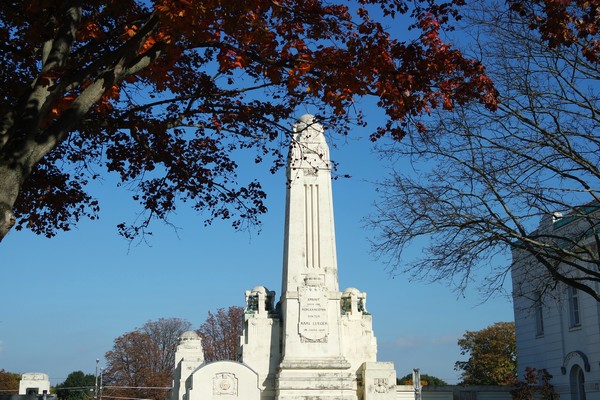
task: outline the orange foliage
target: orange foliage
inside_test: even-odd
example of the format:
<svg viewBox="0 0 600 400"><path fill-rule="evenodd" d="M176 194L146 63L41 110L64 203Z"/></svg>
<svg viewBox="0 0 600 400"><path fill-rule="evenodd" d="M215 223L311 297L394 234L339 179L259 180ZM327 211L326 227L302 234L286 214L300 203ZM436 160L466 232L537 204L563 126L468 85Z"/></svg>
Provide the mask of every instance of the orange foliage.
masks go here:
<svg viewBox="0 0 600 400"><path fill-rule="evenodd" d="M97 23L92 20L87 20L82 23L77 36L78 40L82 41L86 41L91 39L94 40L99 40L103 38L104 33L101 27Z"/></svg>
<svg viewBox="0 0 600 400"><path fill-rule="evenodd" d="M531 28L538 30L542 36L552 47L580 45L582 54L591 62L597 62L600 58L600 40L598 36L600 23L600 0L535 0L531 1L511 0L509 4L513 10L528 18Z"/></svg>
<svg viewBox="0 0 600 400"><path fill-rule="evenodd" d="M478 101L493 109L497 101L493 86L481 65L458 52L441 38L439 32L456 12L462 1L454 0L441 7L429 1L368 0L356 11L341 2L293 0L257 0L246 2L218 0L193 1L189 0L90 0L82 3L79 15L59 0L32 0L23 10L0 3L6 29L0 26L0 39L11 42L3 56L5 65L0 76L0 118L9 112L18 118L32 115L25 105L37 104L36 129L25 133L9 126L8 132L22 135L9 143L17 149L26 136L59 138L52 155L22 169L34 171L15 206L23 217L16 226L29 226L38 232L53 235L52 225L66 229L84 215L94 218L97 206L84 189L93 176L70 174L61 170L64 159L76 165L98 162L138 189L137 199L152 218L165 218L183 201L198 210L208 211L207 223L216 218L231 219L236 227L255 222L265 210L264 193L257 182L241 184L236 181L237 165L230 155L237 149L255 148L263 156L273 156L273 169L283 165L283 155L276 140L286 120L294 117L300 103L312 103L315 113L329 120L330 130L346 133L354 120L362 124L361 113L355 111L358 97L373 96L382 111L381 125L373 128L372 140L387 136L399 141L410 127L422 128L419 117L435 107L449 108L468 101ZM408 15L419 34L410 42L394 36L385 29L400 14ZM53 50L50 64L41 65L40 51L47 43L71 43L63 52ZM169 171L165 179L149 178L145 171ZM0 150L0 164L9 162L11 151ZM34 195L44 190L54 195L45 197L46 205ZM379 22L368 11L379 7L383 16ZM131 231L133 235L148 226L145 221ZM76 103L77 113L64 112ZM70 146L60 146L68 137ZM74 167L78 172L90 169Z"/></svg>

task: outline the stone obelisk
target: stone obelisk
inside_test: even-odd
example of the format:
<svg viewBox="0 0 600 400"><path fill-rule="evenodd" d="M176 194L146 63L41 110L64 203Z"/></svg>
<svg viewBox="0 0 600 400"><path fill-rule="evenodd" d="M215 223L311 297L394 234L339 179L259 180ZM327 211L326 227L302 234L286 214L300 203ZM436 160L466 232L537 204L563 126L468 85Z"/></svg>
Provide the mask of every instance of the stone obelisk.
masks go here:
<svg viewBox="0 0 600 400"><path fill-rule="evenodd" d="M316 399L343 400L357 399L355 374L350 370L350 363L344 358L340 332L340 298L337 269L331 179L331 165L328 148L322 126L310 115L304 115L295 126L287 172L288 182L286 210L281 309L283 323L282 342L282 356L276 380L276 400Z"/></svg>

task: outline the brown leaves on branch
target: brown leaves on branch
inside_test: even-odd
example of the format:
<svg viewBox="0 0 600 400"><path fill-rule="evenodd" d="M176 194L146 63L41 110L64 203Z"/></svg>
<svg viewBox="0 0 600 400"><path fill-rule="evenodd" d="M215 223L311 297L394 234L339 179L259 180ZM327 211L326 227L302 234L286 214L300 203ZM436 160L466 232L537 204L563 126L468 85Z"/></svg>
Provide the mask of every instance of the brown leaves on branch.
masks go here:
<svg viewBox="0 0 600 400"><path fill-rule="evenodd" d="M363 1L354 9L344 4L302 0L210 1L157 0L146 2L132 0L88 1L37 0L29 2L13 0L0 3L0 52L5 63L0 78L0 205L17 210L17 225L51 237L59 229L68 229L82 217L97 217L99 208L89 191L89 183L106 171L116 173L123 184L131 188L144 213L133 225L121 224L122 233L129 237L144 233L153 219L166 219L183 202L207 214L207 223L216 218L231 219L236 228L255 223L266 210L263 202L265 195L258 182L237 182L236 150L251 150L257 158L270 160L273 166L281 165L286 132L300 105L309 103L331 131L346 133L352 120L362 123L355 103L359 97L374 96L384 115L380 127L373 127L373 140L387 134L399 140L411 126L423 127L418 117L439 106L448 109L471 100L496 108L496 93L481 64L465 57L440 38L441 29L459 12L460 0L439 4L423 1L409 4L392 0ZM419 33L413 41L395 37L383 27L391 20L409 12ZM384 10L381 22L369 14L378 7Z"/></svg>
<svg viewBox="0 0 600 400"><path fill-rule="evenodd" d="M104 376L104 394L108 397L121 397L162 400L172 383L176 349L179 336L184 332L190 329L190 323L181 319L173 318L166 319L162 318L156 321L148 321L143 327L124 334L114 340L113 349L105 354L107 366Z"/></svg>
<svg viewBox="0 0 600 400"><path fill-rule="evenodd" d="M22 375L6 371L4 369L0 369L0 390L4 396L5 395L18 394L19 390L19 383Z"/></svg>
<svg viewBox="0 0 600 400"><path fill-rule="evenodd" d="M581 49L582 54L592 63L598 62L600 58L600 42L599 38L600 16L600 0L526 0L509 0L512 9L528 19L531 28L539 31L543 39L547 40L551 47L570 46L577 44L582 44Z"/></svg>
<svg viewBox="0 0 600 400"><path fill-rule="evenodd" d="M511 394L513 400L528 400L537 398L545 400L558 400L560 396L551 383L552 375L545 369L538 370L530 367L526 367L524 377L515 384Z"/></svg>

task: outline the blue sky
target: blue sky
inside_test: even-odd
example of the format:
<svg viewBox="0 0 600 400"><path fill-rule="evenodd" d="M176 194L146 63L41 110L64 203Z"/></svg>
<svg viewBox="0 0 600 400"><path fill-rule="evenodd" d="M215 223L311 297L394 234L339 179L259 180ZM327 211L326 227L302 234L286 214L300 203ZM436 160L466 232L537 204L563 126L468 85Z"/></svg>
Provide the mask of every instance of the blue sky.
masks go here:
<svg viewBox="0 0 600 400"><path fill-rule="evenodd" d="M239 160L243 166L241 182L259 178L267 192L269 213L264 217L261 231L237 232L226 222L217 221L210 227L203 227L204 216L183 208L172 218L179 231L157 223L148 244L133 245L117 235L116 224L133 220L138 210L125 188L116 189L113 177L108 176L102 184L95 185L93 195L101 201L100 221L82 221L77 228L51 239L36 236L27 231L11 232L0 244L0 305L0 368L13 372L43 372L49 374L52 384L61 383L74 369L93 374L97 357L104 363L103 356L110 349L115 338L151 320L173 317L185 318L196 328L204 321L209 310L244 304L244 291L261 284L281 295L281 284L286 178L283 170L272 176L268 171L269 165L255 165L248 160ZM364 227L363 219L374 210L373 203L377 197L375 182L386 177L389 166L374 154L368 136L380 116L377 110L365 103L367 119L372 123L368 128L356 128L348 139L336 138L330 142L331 158L340 163L339 172L353 178L334 180L333 191L340 289L355 287L367 293L367 309L373 316L375 334L378 340L378 360L395 362L398 376L406 375L415 368L455 384L460 376L453 370L455 361L463 359L456 342L466 330L479 330L496 322L513 320L512 304L506 297L495 297L484 303L474 287L462 297L447 286L410 280L408 275L391 276L384 263L370 255L369 238L374 234ZM407 37L406 22L390 22L392 32ZM395 168L409 168L402 159ZM419 254L416 246L411 252Z"/></svg>
<svg viewBox="0 0 600 400"><path fill-rule="evenodd" d="M48 239L25 232L11 232L0 245L2 270L0 328L0 368L14 372L43 372L50 375L52 384L61 383L72 370L94 373L96 357L102 359L116 337L151 320L173 317L185 318L197 327L205 320L208 310L244 304L244 291L262 284L280 295L284 223L285 175L282 171L274 175L268 173L268 165L244 166L244 176L260 178L268 194L269 213L264 217L261 232L236 232L226 221L203 227L201 215L182 209L172 221L181 228L177 234L169 227L157 224L149 243L132 246L116 234L116 224L133 220L136 212L135 204L130 201L131 193L116 188L110 176L94 193L101 201L101 220L84 221L74 230ZM340 172L350 174L352 179L337 179L333 184L340 289L354 287L367 292L367 308L373 315L375 335L378 339L378 360L395 362L399 377L416 368L452 383L457 383L458 376L453 363L461 358L456 341L467 330L479 330L495 322L513 320L512 305L506 298L496 297L482 304L480 295L473 289L462 298L445 285L410 281L407 275L390 276L383 263L370 255L368 238L374 233L364 228L363 218L374 209L372 205L377 196L373 181L385 177L387 168L371 151L366 131L357 130L351 139L336 139L332 146L331 157L340 163Z"/></svg>

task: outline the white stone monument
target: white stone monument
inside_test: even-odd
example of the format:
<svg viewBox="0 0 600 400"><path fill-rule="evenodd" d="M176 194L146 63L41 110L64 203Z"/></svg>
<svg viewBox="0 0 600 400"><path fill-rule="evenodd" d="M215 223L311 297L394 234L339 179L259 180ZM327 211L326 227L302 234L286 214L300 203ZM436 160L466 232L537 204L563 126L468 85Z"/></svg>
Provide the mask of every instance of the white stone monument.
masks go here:
<svg viewBox="0 0 600 400"><path fill-rule="evenodd" d="M50 383L48 374L37 372L31 372L22 374L21 379L19 383L19 395L37 395L50 394Z"/></svg>
<svg viewBox="0 0 600 400"><path fill-rule="evenodd" d="M246 292L246 305L243 336L240 341L241 364L229 361L205 364L200 359L196 359L196 369L187 377L185 372L192 364L184 365L187 359L178 347L176 376L174 383L173 400L243 399L248 400L387 400L396 398L396 374L393 363L376 362L377 344L372 328L372 318L366 308L366 294L354 288L339 291L333 211L330 157L322 126L310 115L304 115L295 126L287 170L288 184L286 206L282 292L279 302L275 307L275 293L261 286Z"/></svg>

